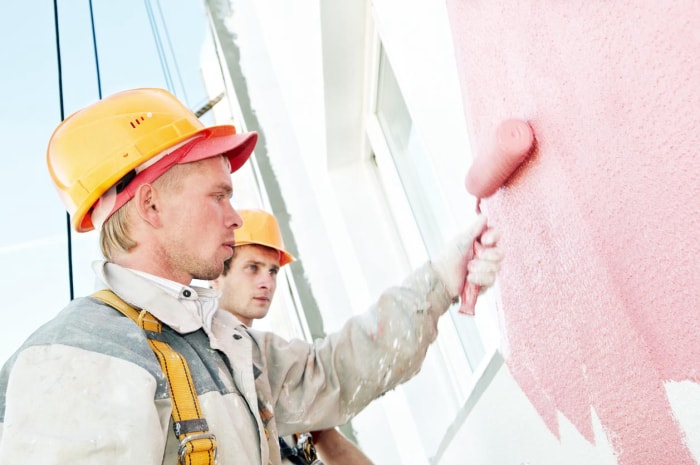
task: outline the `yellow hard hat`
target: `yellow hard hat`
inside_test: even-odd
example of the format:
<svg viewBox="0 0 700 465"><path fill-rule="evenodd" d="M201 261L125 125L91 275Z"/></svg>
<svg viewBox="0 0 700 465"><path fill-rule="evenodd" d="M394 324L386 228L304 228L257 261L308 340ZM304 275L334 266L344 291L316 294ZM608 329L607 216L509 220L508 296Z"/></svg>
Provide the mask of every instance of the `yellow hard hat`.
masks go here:
<svg viewBox="0 0 700 465"><path fill-rule="evenodd" d="M257 209L243 209L237 211L243 220L243 224L240 228L235 230L235 246L250 245L262 245L277 250L280 254L280 266L283 266L295 260L293 256L285 250L285 248L278 222L273 215L265 211Z"/></svg>
<svg viewBox="0 0 700 465"><path fill-rule="evenodd" d="M222 154L229 158L232 172L240 168L250 156L257 140L256 132L237 134L233 125L205 127L192 111L166 90L154 88L142 88L124 91L105 98L69 116L53 132L47 148L47 163L51 177L70 215L73 227L80 233L94 229L92 214L96 203L103 200L102 195L110 191L111 196L100 218L102 222L132 197L138 185L153 181L175 164L191 162Z"/></svg>

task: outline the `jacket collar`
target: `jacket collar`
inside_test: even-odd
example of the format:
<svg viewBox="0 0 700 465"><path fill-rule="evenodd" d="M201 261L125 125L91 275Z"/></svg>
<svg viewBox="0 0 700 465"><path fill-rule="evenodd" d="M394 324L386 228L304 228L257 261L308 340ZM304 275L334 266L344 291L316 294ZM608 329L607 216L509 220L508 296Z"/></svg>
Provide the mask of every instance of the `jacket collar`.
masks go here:
<svg viewBox="0 0 700 465"><path fill-rule="evenodd" d="M186 286L166 279L123 267L106 261L98 261L93 263L93 269L102 285L111 289L125 301L138 309L145 309L164 324L181 334L189 333L204 327L208 333L211 326L211 322L218 306L218 291L195 286Z"/></svg>

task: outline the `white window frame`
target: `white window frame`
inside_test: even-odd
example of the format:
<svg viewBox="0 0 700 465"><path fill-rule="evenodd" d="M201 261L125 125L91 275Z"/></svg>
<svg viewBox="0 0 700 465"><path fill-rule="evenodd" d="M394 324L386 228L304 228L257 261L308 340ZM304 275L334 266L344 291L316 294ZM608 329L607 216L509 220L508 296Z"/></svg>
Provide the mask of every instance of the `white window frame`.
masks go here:
<svg viewBox="0 0 700 465"><path fill-rule="evenodd" d="M403 183L377 115L377 102L380 74L380 61L382 53L381 39L377 33L373 31L373 44L368 59L368 95L365 131L380 180L401 240L408 256L409 262L414 269L430 257L419 227L412 207L404 191ZM456 309L452 308L448 317L443 317L439 323L440 338L435 343L442 356L447 377L451 383L457 402L461 404L468 399L475 383L474 376L480 372L484 364L493 356L481 340L478 349L467 347L459 334L455 318L465 318L463 322L472 327L469 333L483 338L473 321L466 320L467 316L455 313ZM435 244L445 245L446 238L435 238ZM460 330L465 330L462 324Z"/></svg>

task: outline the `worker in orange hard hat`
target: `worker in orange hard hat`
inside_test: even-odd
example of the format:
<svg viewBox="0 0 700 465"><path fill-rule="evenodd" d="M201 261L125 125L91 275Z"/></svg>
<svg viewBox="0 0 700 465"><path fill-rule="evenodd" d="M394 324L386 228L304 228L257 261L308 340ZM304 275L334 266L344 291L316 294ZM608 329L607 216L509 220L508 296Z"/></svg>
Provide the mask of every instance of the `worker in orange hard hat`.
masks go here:
<svg viewBox="0 0 700 465"><path fill-rule="evenodd" d="M239 210L244 226L237 230L233 257L225 262L222 275L211 282L212 286L220 291L219 307L233 314L248 327L252 327L253 320L263 318L267 315L276 289L278 271L283 266L294 261L294 257L285 248L279 226L275 217L266 211L255 209Z"/></svg>
<svg viewBox="0 0 700 465"><path fill-rule="evenodd" d="M279 438L301 430L314 431L344 424L374 399L416 374L437 331L437 322L468 282L487 288L493 284L502 256L495 231L487 227L483 217L451 243L439 258L416 269L401 285L387 289L367 313L351 318L339 332L310 344L299 340L287 341L272 333L259 332L242 324L231 313L219 310L219 291L194 285L192 280L213 280L221 274L235 247L235 232L244 221L230 203L233 189L231 174L249 159L257 139L256 133L239 133L230 125L206 127L178 99L165 90L144 88L120 92L77 111L58 126L48 143L47 164L52 179L77 231L98 230L104 259L93 265L101 289L88 296L77 298L33 333L0 370L0 463L107 463L216 465L281 465ZM478 236L483 247L475 253L472 245Z"/></svg>
<svg viewBox="0 0 700 465"><path fill-rule="evenodd" d="M272 214L260 209L238 210L243 220L243 226L236 231L236 241L233 257L225 262L224 271L221 276L211 282L212 286L221 292L219 303L220 308L231 313L242 323L248 327L252 327L254 320L264 318L268 312L277 287L277 279L280 268L294 261L294 257L286 249L277 220ZM371 461L350 441L341 432L334 428L311 432L299 432L279 439L283 463L291 463L305 465L315 464L319 457L327 465L371 465Z"/></svg>

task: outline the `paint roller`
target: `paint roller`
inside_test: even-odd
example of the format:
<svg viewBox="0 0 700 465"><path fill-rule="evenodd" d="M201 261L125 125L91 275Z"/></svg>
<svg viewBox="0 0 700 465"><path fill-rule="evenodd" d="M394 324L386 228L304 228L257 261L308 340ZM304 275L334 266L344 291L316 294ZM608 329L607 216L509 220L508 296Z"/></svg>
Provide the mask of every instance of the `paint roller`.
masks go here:
<svg viewBox="0 0 700 465"><path fill-rule="evenodd" d="M531 126L526 121L512 119L501 122L496 131L495 144L490 152L482 153L475 158L465 178L466 190L477 198L476 207L477 213L481 213L480 203L481 199L493 195L508 179L523 162L531 152L534 144L534 136ZM480 286L467 282L462 293L459 313L474 315L476 302L480 290ZM473 246L474 257L481 247L480 236L475 239Z"/></svg>

